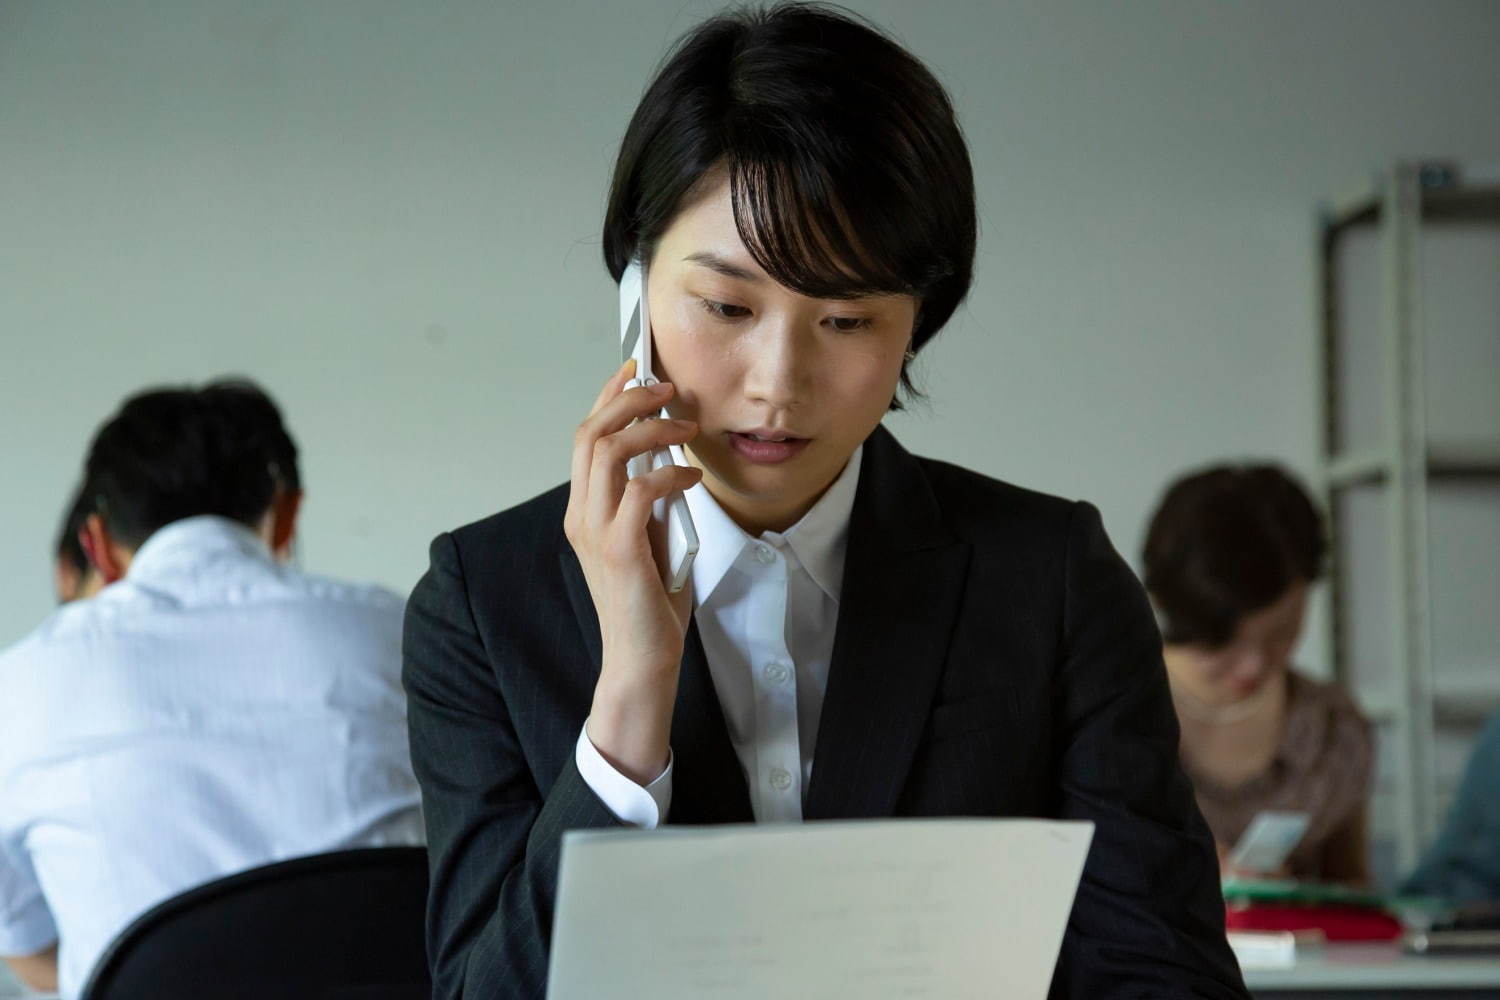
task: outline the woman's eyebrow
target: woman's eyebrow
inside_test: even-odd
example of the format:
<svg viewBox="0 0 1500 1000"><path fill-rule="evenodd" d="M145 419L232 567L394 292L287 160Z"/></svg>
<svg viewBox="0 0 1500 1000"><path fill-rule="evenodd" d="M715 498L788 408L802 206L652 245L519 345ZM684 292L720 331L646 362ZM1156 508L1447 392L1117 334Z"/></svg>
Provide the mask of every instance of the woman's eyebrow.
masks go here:
<svg viewBox="0 0 1500 1000"><path fill-rule="evenodd" d="M684 258L685 262L693 263L710 269L729 278L759 283L762 279L760 275L739 266L715 254L708 252L695 252Z"/></svg>

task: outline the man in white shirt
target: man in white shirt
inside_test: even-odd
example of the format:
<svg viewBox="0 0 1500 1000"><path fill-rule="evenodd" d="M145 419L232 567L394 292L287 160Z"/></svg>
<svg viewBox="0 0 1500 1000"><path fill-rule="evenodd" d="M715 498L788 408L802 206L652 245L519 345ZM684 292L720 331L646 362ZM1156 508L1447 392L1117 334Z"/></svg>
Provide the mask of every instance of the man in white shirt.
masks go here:
<svg viewBox="0 0 1500 1000"><path fill-rule="evenodd" d="M75 997L102 951L129 922L160 901L220 876L286 858L354 847L422 843L419 795L410 765L399 676L402 599L388 592L309 576L281 563L293 535L301 494L294 447L271 400L248 383L219 383L200 390L160 390L134 396L95 438L84 474L93 512L84 523L83 542L106 585L98 597L62 606L21 642L0 654L0 686L5 706L0 733L0 953L27 984Z"/></svg>

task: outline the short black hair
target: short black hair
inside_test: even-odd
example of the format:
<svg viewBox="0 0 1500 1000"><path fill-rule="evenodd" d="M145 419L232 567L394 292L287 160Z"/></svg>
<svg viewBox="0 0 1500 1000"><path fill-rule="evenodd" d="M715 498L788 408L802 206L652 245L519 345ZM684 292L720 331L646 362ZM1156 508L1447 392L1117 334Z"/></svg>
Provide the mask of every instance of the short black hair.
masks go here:
<svg viewBox="0 0 1500 1000"><path fill-rule="evenodd" d="M235 419L247 428L255 428L253 435L260 446L267 450L276 484L285 491L296 492L302 489L297 446L285 427L280 410L271 398L255 383L242 377L225 377L206 384L203 389L235 413Z"/></svg>
<svg viewBox="0 0 1500 1000"><path fill-rule="evenodd" d="M947 93L924 64L877 28L843 8L813 3L785 3L763 8L739 8L709 19L681 38L649 84L627 128L614 170L603 232L604 263L617 282L632 258L651 259L660 238L704 176L721 165L729 175L736 228L753 258L776 282L817 298L848 298L877 293L914 294L920 303L912 350L920 350L946 323L971 288L977 231L974 184L968 151ZM907 392L915 392L904 365L901 379Z"/></svg>
<svg viewBox="0 0 1500 1000"><path fill-rule="evenodd" d="M80 534L88 517L93 511L92 499L81 485L74 493L71 499L58 535L55 551L57 558L66 562L80 574L86 574L91 568L91 563L79 539Z"/></svg>
<svg viewBox="0 0 1500 1000"><path fill-rule="evenodd" d="M278 491L301 489L296 446L285 428L278 408L266 393L247 379L225 379L201 387L153 388L131 397L95 436L85 467L86 494L117 540L129 547L138 547L158 529L177 520L201 514L216 514L253 527L269 508Z"/></svg>
<svg viewBox="0 0 1500 1000"><path fill-rule="evenodd" d="M1221 647L1231 639L1241 619L1272 604L1298 582L1312 582L1321 575L1327 546L1323 519L1310 497L1292 476L1276 465L1218 465L1184 476L1169 487L1151 521L1144 548L1144 583L1157 609L1165 642Z"/></svg>

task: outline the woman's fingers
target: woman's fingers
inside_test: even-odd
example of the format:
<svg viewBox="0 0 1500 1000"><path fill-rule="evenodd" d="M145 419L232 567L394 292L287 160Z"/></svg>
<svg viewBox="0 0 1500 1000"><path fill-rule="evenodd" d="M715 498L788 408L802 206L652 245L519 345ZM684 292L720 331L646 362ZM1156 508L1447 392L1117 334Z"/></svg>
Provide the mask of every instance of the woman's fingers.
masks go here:
<svg viewBox="0 0 1500 1000"><path fill-rule="evenodd" d="M693 467L667 465L632 479L625 485L612 528L610 547L617 555L627 556L639 550L635 548L645 533L654 502L675 493L689 489L701 480L702 471Z"/></svg>
<svg viewBox="0 0 1500 1000"><path fill-rule="evenodd" d="M628 460L656 448L672 444L685 444L697 434L697 425L690 421L648 418L595 441L588 477L586 512L595 523L604 524L614 519L629 478Z"/></svg>
<svg viewBox="0 0 1500 1000"><path fill-rule="evenodd" d="M594 450L600 439L630 425L632 421L655 414L672 397L673 389L670 383L660 383L650 387L638 387L616 392L579 425L575 433L571 469L571 486L570 501L582 501L590 492L590 471L594 461ZM633 369L633 361L621 368L606 386L606 392L616 384L623 386L620 376L629 374Z"/></svg>
<svg viewBox="0 0 1500 1000"><path fill-rule="evenodd" d="M699 470L669 465L630 479L629 460L665 446L686 444L699 432L695 422L659 417L660 412L675 390L668 382L648 387L629 385L636 371L633 362L626 362L607 381L590 414L576 430L572 460L572 481L564 529L594 583L588 566L613 567L608 576L624 570L626 579L640 580L641 567L654 566L652 537L649 528L652 504L674 492L690 488L702 478Z"/></svg>

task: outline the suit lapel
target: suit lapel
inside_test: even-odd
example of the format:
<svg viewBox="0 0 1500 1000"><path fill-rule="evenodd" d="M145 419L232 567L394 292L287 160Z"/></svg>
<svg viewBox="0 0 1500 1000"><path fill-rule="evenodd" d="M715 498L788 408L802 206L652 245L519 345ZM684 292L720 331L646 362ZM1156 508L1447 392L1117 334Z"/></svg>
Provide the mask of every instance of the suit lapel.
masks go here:
<svg viewBox="0 0 1500 1000"><path fill-rule="evenodd" d="M867 441L850 527L835 641L804 814L807 819L892 816L928 716L962 598L971 550L946 528L922 467L882 426Z"/></svg>
<svg viewBox="0 0 1500 1000"><path fill-rule="evenodd" d="M753 814L743 770L732 746L695 621L687 633L672 724L671 744L674 749L672 801L668 821L674 824L752 822ZM594 603L579 562L571 549L565 549L560 555L569 597L591 661L585 693L585 713L602 664L602 643Z"/></svg>

